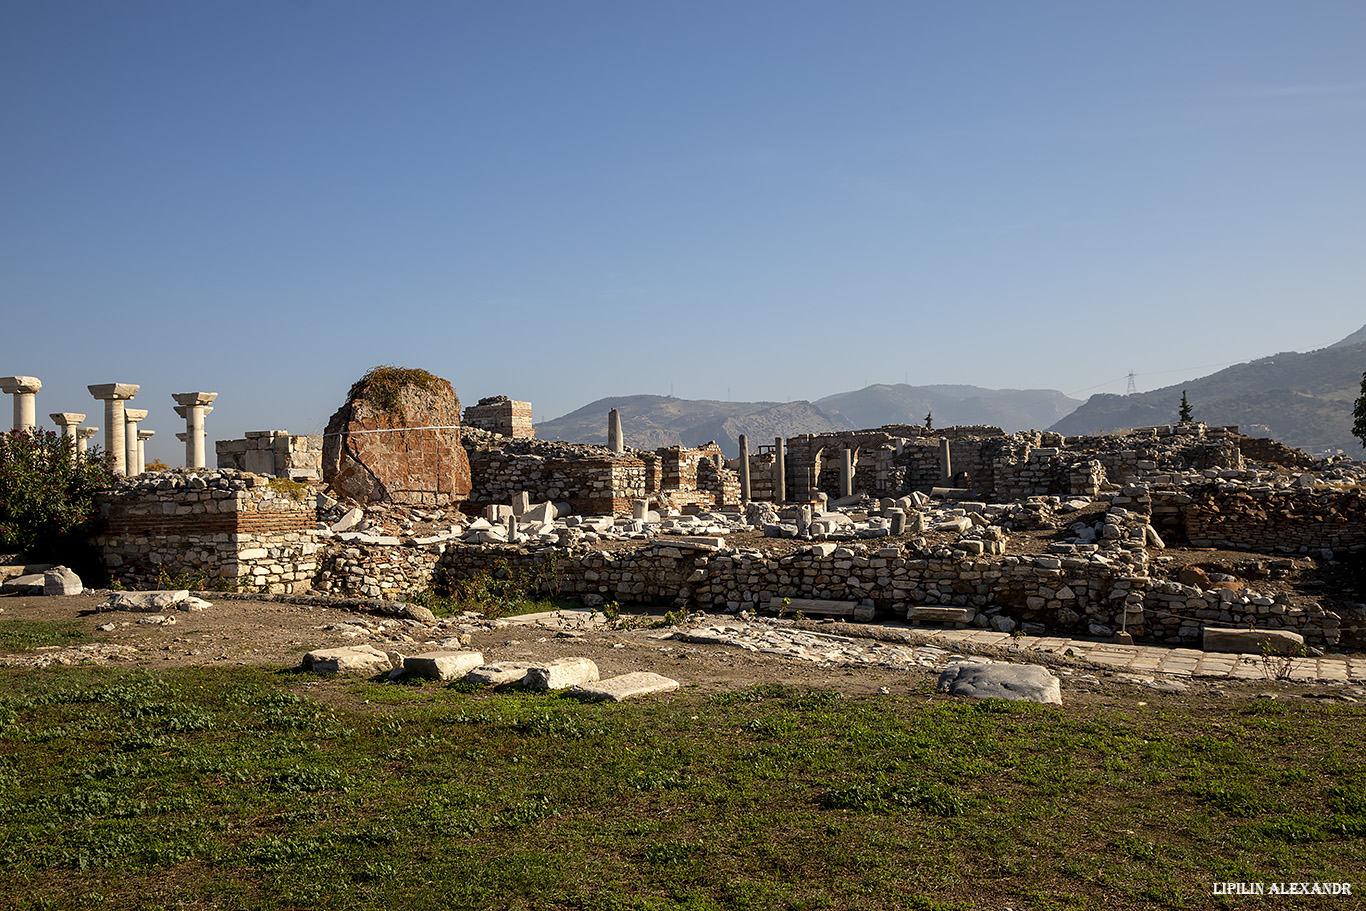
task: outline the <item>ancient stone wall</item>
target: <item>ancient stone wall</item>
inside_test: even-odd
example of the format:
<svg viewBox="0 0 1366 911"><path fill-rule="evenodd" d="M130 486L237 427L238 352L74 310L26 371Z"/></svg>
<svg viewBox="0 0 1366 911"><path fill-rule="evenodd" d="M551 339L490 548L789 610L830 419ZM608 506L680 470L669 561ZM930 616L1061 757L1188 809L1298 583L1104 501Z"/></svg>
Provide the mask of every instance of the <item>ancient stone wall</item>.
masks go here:
<svg viewBox="0 0 1366 911"><path fill-rule="evenodd" d="M129 586L154 585L160 577L202 577L204 584L289 593L307 591L317 569L317 546L312 532L315 526L314 495L305 488L256 475L227 470L181 470L144 474L98 496L97 502L107 528L95 541L111 576Z"/></svg>
<svg viewBox="0 0 1366 911"><path fill-rule="evenodd" d="M504 395L480 399L477 405L465 407L462 425L476 428L512 438L536 438L532 420L532 403L512 400Z"/></svg>
<svg viewBox="0 0 1366 911"><path fill-rule="evenodd" d="M326 559L317 585L336 592L374 597L392 597L430 585L434 571L459 579L485 572L504 576L510 572L538 591L629 603L661 603L711 611L766 607L772 598L805 598L872 602L881 618L901 618L910 606L941 605L1001 614L1060 633L1101 634L1124 627L1132 633L1172 644L1195 644L1204 625L1297 629L1312 643L1366 642L1366 611L1297 610L1282 599L1226 590L1209 590L1153 579L1136 567L1078 554L984 556L946 549L929 555L913 547L841 548L827 555L806 551L784 556L702 549L665 539L636 548L616 551L530 549L506 546L449 546L437 557L432 547L409 547L407 555L395 557L392 548L348 548Z"/></svg>
<svg viewBox="0 0 1366 911"><path fill-rule="evenodd" d="M1292 490L1246 485L1222 488L1216 484L1184 492L1191 500L1183 509L1186 540L1193 546L1217 546L1277 553L1293 553L1309 551L1330 551L1341 554L1366 549L1366 492L1335 490Z"/></svg>
<svg viewBox="0 0 1366 911"><path fill-rule="evenodd" d="M297 480L321 479L322 449L322 435L293 435L283 431L248 431L242 440L220 440L215 443L217 467Z"/></svg>

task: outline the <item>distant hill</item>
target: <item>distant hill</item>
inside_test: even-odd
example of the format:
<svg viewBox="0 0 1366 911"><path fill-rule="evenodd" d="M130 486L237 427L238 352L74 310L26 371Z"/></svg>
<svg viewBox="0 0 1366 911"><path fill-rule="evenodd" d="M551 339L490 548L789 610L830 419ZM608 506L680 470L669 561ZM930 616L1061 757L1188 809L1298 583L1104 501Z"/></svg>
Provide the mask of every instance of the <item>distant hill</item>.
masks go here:
<svg viewBox="0 0 1366 911"><path fill-rule="evenodd" d="M618 408L627 447L653 449L668 446L697 446L715 440L730 457L738 456L738 434L747 433L752 448L772 442L774 437L857 429L839 416L830 415L808 402L777 403L769 402L721 402L709 400L688 400L656 395L638 395L600 399L562 417L535 424L538 439L605 444L608 411Z"/></svg>
<svg viewBox="0 0 1366 911"><path fill-rule="evenodd" d="M836 394L817 400L816 405L824 411L842 415L859 428L871 428L891 424L924 424L926 413L932 413L935 427L987 424L1000 427L1007 432L1048 427L1083 403L1056 390L1038 389L1019 390L1015 389L995 390L966 385L941 385L915 386L897 384L893 385L873 385L857 391Z"/></svg>
<svg viewBox="0 0 1366 911"><path fill-rule="evenodd" d="M1358 459L1364 454L1360 443L1351 433L1353 401L1360 395L1362 374L1366 369L1366 326L1329 347L1305 353L1287 352L1230 367L1209 376L1136 395L1096 395L1048 429L1069 435L1090 434L1175 422L1184 389L1196 419L1212 425L1240 425L1245 432L1265 435L1313 454L1339 449ZM1259 431L1255 425L1265 426L1270 431Z"/></svg>

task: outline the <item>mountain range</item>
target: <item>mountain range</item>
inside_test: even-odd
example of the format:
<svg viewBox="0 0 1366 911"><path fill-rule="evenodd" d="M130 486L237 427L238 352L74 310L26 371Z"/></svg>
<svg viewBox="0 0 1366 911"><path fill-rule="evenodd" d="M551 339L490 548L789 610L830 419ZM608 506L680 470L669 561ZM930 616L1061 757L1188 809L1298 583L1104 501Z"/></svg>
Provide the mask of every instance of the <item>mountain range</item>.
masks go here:
<svg viewBox="0 0 1366 911"><path fill-rule="evenodd" d="M1356 458L1362 455L1361 442L1351 435L1353 403L1361 393L1362 376L1366 368L1366 327L1325 348L1304 353L1285 352L1229 367L1216 373L1144 393L1124 396L1099 393L1048 429L1069 435L1104 433L1127 428L1176 422L1184 391L1195 419L1211 425L1239 425L1245 433L1270 437L1315 455L1342 451Z"/></svg>
<svg viewBox="0 0 1366 911"><path fill-rule="evenodd" d="M1352 412L1366 366L1366 327L1325 348L1305 353L1286 352L1233 366L1208 376L1135 395L1096 394L1084 403L1053 389L988 389L965 385L876 385L807 402L725 402L644 395L602 398L562 417L535 424L540 439L606 444L607 411L618 408L628 447L648 449L677 445L696 446L715 440L730 457L738 455L738 434L745 433L754 447L771 443L774 437L881 427L890 424L923 425L928 413L936 426L988 424L1010 431L1044 428L1069 435L1104 433L1177 421L1183 390L1196 419L1211 425L1238 425L1247 433L1267 436L1317 455L1341 450L1360 457L1361 445L1351 434Z"/></svg>

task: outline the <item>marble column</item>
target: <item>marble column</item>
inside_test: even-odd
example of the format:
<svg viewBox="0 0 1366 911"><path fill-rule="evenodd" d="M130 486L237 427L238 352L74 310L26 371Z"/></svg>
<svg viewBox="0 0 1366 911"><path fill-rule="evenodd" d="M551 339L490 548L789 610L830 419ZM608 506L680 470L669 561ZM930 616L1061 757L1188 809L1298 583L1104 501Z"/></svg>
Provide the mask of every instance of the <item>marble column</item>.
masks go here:
<svg viewBox="0 0 1366 911"><path fill-rule="evenodd" d="M840 494L843 499L853 496L853 470L852 451L846 447L841 450L840 475Z"/></svg>
<svg viewBox="0 0 1366 911"><path fill-rule="evenodd" d="M98 433L98 428L92 427L75 427L76 445L76 452L81 455L87 454L87 449L88 441Z"/></svg>
<svg viewBox="0 0 1366 911"><path fill-rule="evenodd" d="M778 504L786 503L786 487L784 441L783 437L775 437L775 455L773 480L774 486L774 502Z"/></svg>
<svg viewBox="0 0 1366 911"><path fill-rule="evenodd" d="M25 376L0 377L0 391L14 396L13 407L13 429L32 432L37 430L36 409L36 394L41 388L41 381L34 377Z"/></svg>
<svg viewBox="0 0 1366 911"><path fill-rule="evenodd" d="M940 451L941 475L945 486L951 485L953 475L950 442L947 438L940 438Z"/></svg>
<svg viewBox="0 0 1366 911"><path fill-rule="evenodd" d="M146 472L145 445L147 440L154 436L156 431L150 430L138 430L138 437L137 466L137 473L140 474Z"/></svg>
<svg viewBox="0 0 1366 911"><path fill-rule="evenodd" d="M128 469L125 456L125 432L124 402L133 398L141 387L135 384L111 383L87 386L94 398L103 400L105 404L105 452L110 457L114 474L126 474Z"/></svg>
<svg viewBox="0 0 1366 911"><path fill-rule="evenodd" d="M749 504L751 496L751 488L748 441L746 434L738 434L739 456L739 475L741 504Z"/></svg>
<svg viewBox="0 0 1366 911"><path fill-rule="evenodd" d="M207 407L215 400L218 393L190 392L173 394L173 398L180 407L175 411L187 419L186 438L186 468L205 468L205 441L204 418L212 409Z"/></svg>
<svg viewBox="0 0 1366 911"><path fill-rule="evenodd" d="M63 438L78 436L78 426L85 419L86 415L81 413L67 413L50 413L49 418L61 428L61 434Z"/></svg>
<svg viewBox="0 0 1366 911"><path fill-rule="evenodd" d="M142 469L138 463L138 450L139 446L137 424L148 416L147 409L134 409L125 407L124 411L125 427L125 458L127 473L130 477L141 473Z"/></svg>
<svg viewBox="0 0 1366 911"><path fill-rule="evenodd" d="M618 410L614 408L609 411L608 420L608 447L615 454L624 454L624 440L621 422Z"/></svg>

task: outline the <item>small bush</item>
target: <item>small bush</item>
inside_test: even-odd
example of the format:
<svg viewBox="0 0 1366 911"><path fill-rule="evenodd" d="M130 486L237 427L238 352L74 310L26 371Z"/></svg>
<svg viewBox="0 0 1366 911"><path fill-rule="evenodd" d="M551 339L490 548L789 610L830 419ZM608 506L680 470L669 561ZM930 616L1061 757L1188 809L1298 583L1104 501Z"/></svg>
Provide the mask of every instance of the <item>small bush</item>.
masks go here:
<svg viewBox="0 0 1366 911"><path fill-rule="evenodd" d="M12 431L0 436L0 551L20 551L30 558L62 563L87 573L99 565L88 543L101 525L94 498L97 491L113 486L115 478L109 458L97 452L84 454L76 453L73 440L49 431Z"/></svg>

